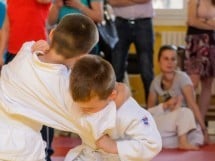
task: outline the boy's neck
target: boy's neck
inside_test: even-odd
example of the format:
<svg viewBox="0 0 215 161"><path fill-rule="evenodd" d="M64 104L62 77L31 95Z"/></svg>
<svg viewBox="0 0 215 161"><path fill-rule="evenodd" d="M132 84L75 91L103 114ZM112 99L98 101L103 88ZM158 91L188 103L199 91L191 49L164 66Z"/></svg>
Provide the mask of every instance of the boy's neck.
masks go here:
<svg viewBox="0 0 215 161"><path fill-rule="evenodd" d="M55 51L51 50L49 51L45 54L42 54L38 55L39 60L46 63L57 64L65 64L63 63L65 59L65 57L64 59L61 55L57 54L56 53Z"/></svg>
<svg viewBox="0 0 215 161"><path fill-rule="evenodd" d="M63 57L62 55L58 54L53 50L48 51L46 54L44 54L38 55L39 60L45 63L56 64L60 64L65 65L68 69L71 68L72 68L72 67L75 62L79 57L78 56L73 58L68 58L68 59ZM80 56L82 55L86 55L84 54L80 54Z"/></svg>

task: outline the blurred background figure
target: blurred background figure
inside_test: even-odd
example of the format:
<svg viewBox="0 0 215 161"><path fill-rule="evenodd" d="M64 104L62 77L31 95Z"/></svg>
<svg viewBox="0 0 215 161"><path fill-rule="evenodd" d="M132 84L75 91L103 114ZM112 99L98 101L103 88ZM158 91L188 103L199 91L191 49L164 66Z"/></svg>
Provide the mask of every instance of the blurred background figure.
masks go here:
<svg viewBox="0 0 215 161"><path fill-rule="evenodd" d="M3 27L4 22L6 13L6 9L5 2L4 0L0 0L0 53L4 53L4 46L5 46L4 44L6 40L5 39L5 32L2 27ZM3 59L0 59L0 65L3 65Z"/></svg>
<svg viewBox="0 0 215 161"><path fill-rule="evenodd" d="M136 50L137 57L138 63L138 68L140 72L142 81L143 81L145 93L146 98L144 99L147 101L149 91L149 87L154 76L153 71L153 51L154 37L152 19L154 15L154 11L152 5L152 0L137 1L113 0L108 0L109 4L113 7L116 18L115 22L117 29L119 38L119 42L118 42L113 50L112 55L112 64L114 68L118 82L122 82L124 79L124 74L126 70L127 66L127 61L129 48L131 43L134 43Z"/></svg>
<svg viewBox="0 0 215 161"><path fill-rule="evenodd" d="M5 10L6 7L5 6L5 1L1 0L0 1L0 27L1 29L4 21L5 15L6 8Z"/></svg>
<svg viewBox="0 0 215 161"><path fill-rule="evenodd" d="M17 53L23 43L27 41L38 40L42 39L47 40L46 23L47 16L49 11L50 1L52 0L30 0L26 1L22 0L22 1L7 0L7 6L6 25L5 25L7 32L7 45L5 48L7 47L7 52L5 58L5 63L8 63Z"/></svg>
<svg viewBox="0 0 215 161"><path fill-rule="evenodd" d="M215 55L214 57L215 49L215 34L214 36L215 30L215 0L189 0L188 7L188 17L187 21L188 27L187 26L186 49L186 56L184 64L185 64L185 70L189 75L193 83L195 88L197 88L201 80L201 87L200 94L198 99L198 103L200 108L203 119L205 119L206 113L210 105L212 93L211 92L213 79L215 76Z"/></svg>
<svg viewBox="0 0 215 161"><path fill-rule="evenodd" d="M151 84L150 89L147 108L148 107L149 108L154 106L158 103L166 102L166 100L170 99L170 98L178 96L182 96L181 105L183 107L189 107L192 111L198 124L199 124L204 135L204 142L207 143L208 141L208 133L198 106L196 102L194 88L193 89L193 84L189 76L184 72L177 70L176 71L177 65L177 49L175 46L169 45L165 45L160 48L158 55L158 61L161 73L155 77Z"/></svg>

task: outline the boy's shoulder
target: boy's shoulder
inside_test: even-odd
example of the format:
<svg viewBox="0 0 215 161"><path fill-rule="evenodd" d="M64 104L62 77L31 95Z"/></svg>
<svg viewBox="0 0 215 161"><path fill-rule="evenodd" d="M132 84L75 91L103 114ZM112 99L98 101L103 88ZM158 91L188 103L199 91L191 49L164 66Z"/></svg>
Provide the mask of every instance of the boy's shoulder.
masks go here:
<svg viewBox="0 0 215 161"><path fill-rule="evenodd" d="M140 116L144 115L148 115L148 111L138 104L136 100L132 97L129 97L124 103L117 111L118 115L123 117L127 116L125 117L131 117L138 118Z"/></svg>

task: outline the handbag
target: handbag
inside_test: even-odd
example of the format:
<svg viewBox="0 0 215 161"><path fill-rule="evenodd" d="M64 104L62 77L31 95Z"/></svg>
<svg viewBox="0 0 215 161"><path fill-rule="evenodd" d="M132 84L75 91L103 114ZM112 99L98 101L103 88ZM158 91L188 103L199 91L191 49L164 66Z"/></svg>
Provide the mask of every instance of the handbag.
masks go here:
<svg viewBox="0 0 215 161"><path fill-rule="evenodd" d="M107 45L112 49L113 49L119 40L116 27L115 24L115 18L112 11L111 11L112 9L110 5L106 3L104 5L104 19L101 23L97 23L97 27L100 35L100 38L103 39L103 40L106 44Z"/></svg>
<svg viewBox="0 0 215 161"><path fill-rule="evenodd" d="M102 39L106 45L112 49L114 48L116 44L119 40L115 23L115 16L114 16L112 7L106 2L106 0L104 2L104 18L102 22L98 23L97 22L97 26L99 33L100 39ZM90 0L88 0L89 8L90 6Z"/></svg>

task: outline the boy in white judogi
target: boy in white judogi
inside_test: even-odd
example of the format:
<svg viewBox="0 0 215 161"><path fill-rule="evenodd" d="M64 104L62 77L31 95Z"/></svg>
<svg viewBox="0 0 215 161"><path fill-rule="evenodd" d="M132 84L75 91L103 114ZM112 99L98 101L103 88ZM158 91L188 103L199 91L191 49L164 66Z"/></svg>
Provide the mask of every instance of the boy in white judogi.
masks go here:
<svg viewBox="0 0 215 161"><path fill-rule="evenodd" d="M97 160L102 161L149 161L160 151L162 146L161 142L161 138L155 123L150 113L139 106L135 100L131 97L117 110L116 119L116 126L103 132L104 136L100 134L96 137L101 138L96 142L97 150L90 147L83 141L82 145L70 150L66 157L65 161L93 161ZM115 83L115 74L112 67L108 62L97 56L89 55L81 58L76 62L71 73L70 82L71 93L75 103L81 110L83 114L83 118L93 120L96 125L102 123L97 118L107 117L108 114L105 111L114 107L115 106L112 100L116 97Z"/></svg>

